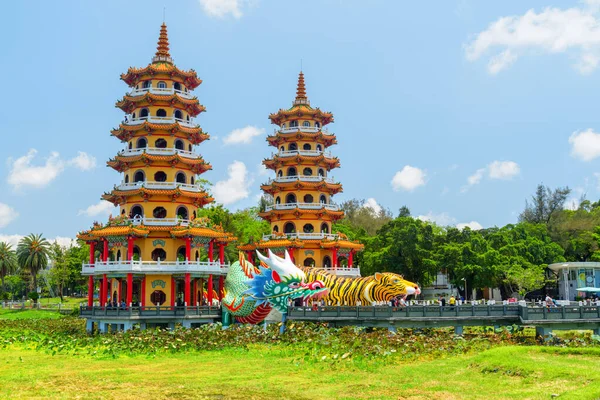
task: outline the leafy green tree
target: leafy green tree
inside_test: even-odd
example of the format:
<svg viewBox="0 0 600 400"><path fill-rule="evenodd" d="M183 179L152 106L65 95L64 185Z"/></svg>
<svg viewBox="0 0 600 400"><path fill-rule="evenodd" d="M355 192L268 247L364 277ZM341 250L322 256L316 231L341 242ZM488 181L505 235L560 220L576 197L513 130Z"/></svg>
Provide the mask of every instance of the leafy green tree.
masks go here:
<svg viewBox="0 0 600 400"><path fill-rule="evenodd" d="M2 290L6 291L5 281L5 277L13 274L17 272L18 266L16 254L11 245L5 242L0 242L0 276L2 284Z"/></svg>
<svg viewBox="0 0 600 400"><path fill-rule="evenodd" d="M20 267L30 272L33 284L33 289L37 291L37 273L48 265L48 261L50 250L50 243L40 234L31 234L21 239L17 247L17 259Z"/></svg>
<svg viewBox="0 0 600 400"><path fill-rule="evenodd" d="M345 218L335 225L346 225L350 226L352 230L357 230L362 229L369 235L375 235L376 233L383 225L392 220L393 217L391 212L383 207L378 211L369 206L365 206L365 200L357 199L352 199L342 203L340 206L341 210L345 212Z"/></svg>
<svg viewBox="0 0 600 400"><path fill-rule="evenodd" d="M63 301L63 295L64 287L68 284L70 272L68 256L67 258L68 249L60 245L55 241L50 247L50 257L52 260L52 266L50 270L50 280L53 285L57 286L58 292L61 302Z"/></svg>
<svg viewBox="0 0 600 400"><path fill-rule="evenodd" d="M569 194L572 192L568 187L558 188L553 190L543 184L539 184L534 195L532 197L531 203L527 202L524 210L519 216L519 221L537 224L538 223L548 224L555 213L562 210Z"/></svg>
<svg viewBox="0 0 600 400"><path fill-rule="evenodd" d="M408 217L399 217L383 225L373 239L367 241L365 249L363 270L367 273L372 273L378 271L387 271L402 274L407 279L423 286L429 285L438 271L438 264L434 257L434 246L435 234L431 224Z"/></svg>

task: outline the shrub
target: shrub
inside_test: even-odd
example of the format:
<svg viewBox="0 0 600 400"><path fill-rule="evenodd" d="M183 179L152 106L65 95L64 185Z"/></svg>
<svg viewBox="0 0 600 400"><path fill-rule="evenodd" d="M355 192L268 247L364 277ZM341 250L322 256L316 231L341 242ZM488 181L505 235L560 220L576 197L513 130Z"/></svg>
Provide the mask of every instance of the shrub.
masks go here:
<svg viewBox="0 0 600 400"><path fill-rule="evenodd" d="M36 303L39 298L39 294L35 291L31 291L33 292L29 292L28 295L29 299L33 300L34 303Z"/></svg>

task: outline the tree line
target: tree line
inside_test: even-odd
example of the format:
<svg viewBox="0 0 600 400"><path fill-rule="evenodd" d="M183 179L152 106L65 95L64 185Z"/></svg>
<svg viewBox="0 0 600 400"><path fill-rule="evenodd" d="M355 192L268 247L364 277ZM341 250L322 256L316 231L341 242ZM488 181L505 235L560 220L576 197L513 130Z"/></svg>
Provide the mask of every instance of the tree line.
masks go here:
<svg viewBox="0 0 600 400"><path fill-rule="evenodd" d="M345 234L350 240L360 240L366 248L356 255L355 261L360 267L363 276L382 271L398 273L424 287L433 283L439 271L446 273L451 283L460 288L481 289L487 287L499 287L504 298L516 293L523 295L536 289L549 288L556 284L556 278L548 274L547 264L568 261L600 261L600 203L581 198L576 209L568 209L564 206L571 191L568 187L552 189L540 183L531 199L526 202L517 223L478 230L443 226L413 217L407 207L400 208L397 215L386 209L376 210L364 206L364 199L351 199L341 204L346 218L333 225L332 232ZM41 235L31 234L20 241L16 249L0 241L0 276L2 283L1 299L20 298L36 290L39 273L51 264L43 282L60 296L66 293L85 293L86 281L80 274L82 262L88 262L89 246L80 241L69 247L49 242ZM197 217L206 217L238 237L238 242L227 246L225 258L233 263L237 258L237 244L257 241L270 232L270 226L257 215L272 201L267 197L262 197L257 206L233 212L219 205L197 210Z"/></svg>

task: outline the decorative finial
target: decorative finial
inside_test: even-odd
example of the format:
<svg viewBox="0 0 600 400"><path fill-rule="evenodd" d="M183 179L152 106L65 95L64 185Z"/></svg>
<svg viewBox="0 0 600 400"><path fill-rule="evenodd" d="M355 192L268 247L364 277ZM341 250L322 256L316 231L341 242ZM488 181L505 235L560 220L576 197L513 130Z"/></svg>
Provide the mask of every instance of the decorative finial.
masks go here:
<svg viewBox="0 0 600 400"><path fill-rule="evenodd" d="M295 102L294 100L294 105L303 104L309 104L309 102L306 95L306 88L305 90L304 76L302 70L299 74L298 81L296 97Z"/></svg>
<svg viewBox="0 0 600 400"><path fill-rule="evenodd" d="M162 23L157 48L157 52L153 58L153 62L167 62L171 63L173 62L169 52L169 44L166 24L164 22Z"/></svg>

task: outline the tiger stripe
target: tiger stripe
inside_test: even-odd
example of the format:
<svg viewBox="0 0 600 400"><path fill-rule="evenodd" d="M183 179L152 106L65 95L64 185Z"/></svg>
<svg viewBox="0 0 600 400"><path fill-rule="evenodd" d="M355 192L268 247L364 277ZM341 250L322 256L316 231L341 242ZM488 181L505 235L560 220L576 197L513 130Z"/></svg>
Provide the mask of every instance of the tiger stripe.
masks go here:
<svg viewBox="0 0 600 400"><path fill-rule="evenodd" d="M414 283L403 279L401 275L387 272L377 273L372 276L355 278L338 276L320 268L300 267L305 273L309 282L317 280L322 281L329 290L328 295L323 298L326 304L341 306L345 305L354 306L359 302L363 305L370 305L376 302L389 302L395 297L402 296L407 294L407 287L419 287Z"/></svg>

